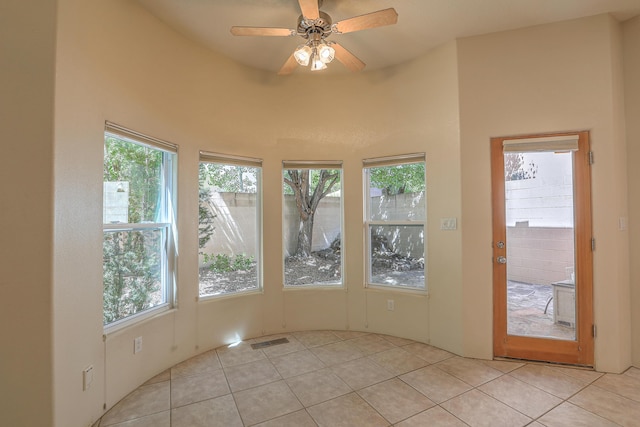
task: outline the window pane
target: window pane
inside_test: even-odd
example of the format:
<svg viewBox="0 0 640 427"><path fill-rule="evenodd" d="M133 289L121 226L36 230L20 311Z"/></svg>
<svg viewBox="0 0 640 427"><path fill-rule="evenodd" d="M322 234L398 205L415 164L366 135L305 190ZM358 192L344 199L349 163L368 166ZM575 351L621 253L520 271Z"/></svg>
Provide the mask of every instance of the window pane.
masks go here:
<svg viewBox="0 0 640 427"><path fill-rule="evenodd" d="M199 279L201 296L220 295L258 289L260 288L258 258L259 254L260 168L217 163L201 162L199 172L199 248L200 258Z"/></svg>
<svg viewBox="0 0 640 427"><path fill-rule="evenodd" d="M283 189L284 193L283 221L284 265L284 286L319 285L342 285L341 229L342 225L341 169L285 169Z"/></svg>
<svg viewBox="0 0 640 427"><path fill-rule="evenodd" d="M370 229L370 245L371 249L370 258L370 283L379 285L406 287L420 289L425 289L424 262L424 225L372 225Z"/></svg>
<svg viewBox="0 0 640 427"><path fill-rule="evenodd" d="M138 144L112 136L107 134L105 138L104 179L104 195L103 220L104 224L123 223L164 222L163 195L163 162L164 152L160 150Z"/></svg>
<svg viewBox="0 0 640 427"><path fill-rule="evenodd" d="M425 243L426 195L425 162L421 162L367 167L364 171L369 193L367 197L367 226L369 230L368 243L369 243L367 284L376 285L425 290Z"/></svg>
<svg viewBox="0 0 640 427"><path fill-rule="evenodd" d="M103 250L104 297L104 321L105 325L166 302L166 295L163 291L163 268L164 228L159 228L140 231L104 231Z"/></svg>
<svg viewBox="0 0 640 427"><path fill-rule="evenodd" d="M425 197L425 163L415 163L393 166L374 167L368 169L369 185L369 220L376 221L398 221L411 220L422 221L426 220Z"/></svg>
<svg viewBox="0 0 640 427"><path fill-rule="evenodd" d="M175 154L141 144L135 140L113 135L107 132L105 136L103 174L104 181L103 208L104 237L103 246L104 324L108 325L148 309L172 302L173 285L168 283L173 276L170 271L169 254L174 253L174 241L169 223L175 215L169 215L168 195L172 193L173 169Z"/></svg>

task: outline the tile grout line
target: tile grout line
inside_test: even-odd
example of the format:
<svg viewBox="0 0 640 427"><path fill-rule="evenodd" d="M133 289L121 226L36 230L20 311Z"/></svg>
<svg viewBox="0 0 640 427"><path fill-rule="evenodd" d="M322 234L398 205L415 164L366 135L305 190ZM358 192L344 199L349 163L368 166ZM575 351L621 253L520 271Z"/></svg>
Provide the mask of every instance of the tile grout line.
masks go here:
<svg viewBox="0 0 640 427"><path fill-rule="evenodd" d="M272 421L278 418L290 415L302 410L317 424L309 412L309 408L352 394L356 396L387 422L391 423L376 407L371 404L360 394L364 389L389 381L397 379L434 403L434 406L399 420L396 424L437 407L449 414L466 425L464 421L441 405L475 389L485 396L530 419L526 426L536 422L545 425L539 420L563 404L568 403L588 412L593 415L614 423L609 417L568 401L592 386L616 396L630 400L635 401L618 392L601 387L594 383L610 374L605 373L593 378L586 379L568 374L561 369L571 369L571 367L550 366L553 372L579 385L578 389L565 398L556 395L536 385L512 375L518 371L529 366L540 366L539 364L524 362L519 366L506 372L500 369L494 368L482 360L462 357L451 353L446 358L433 362L423 358L417 354L403 348L415 344L421 344L438 349L429 344L417 342L410 342L400 345L395 344L380 334L369 333L349 338L343 338L328 330L337 340L318 345L306 344L290 333L303 348L271 356L261 349L257 349L262 355L272 369L277 373L278 379L239 391L244 391L281 381L286 385L287 389L295 398L301 409L258 422L257 424ZM423 361L427 365L396 374L397 370L389 373L394 376L373 383L357 389L340 377L334 370L341 365L353 362L367 362L382 369L386 369L372 358L376 355L396 348L405 351L410 355ZM506 376L512 378L560 400L561 401L534 418L479 388ZM347 385L350 391L309 406L305 406L286 380L322 370L326 369ZM432 401L429 397L401 378L401 376L429 367L435 367L439 371L452 377L467 385L470 389L458 394L438 403ZM496 371L500 375L477 385L471 384L458 376L443 369L439 364L456 357L481 364L486 368ZM275 365L274 360L280 357L297 353L303 351L309 351L326 366L303 373L285 379ZM327 365L311 350L340 343L349 343L359 352L358 356L352 359ZM240 371L242 366L257 361L252 361L224 367L217 350L213 349L233 401L238 416L243 425L247 424L240 413L236 399L236 393L232 389L227 376L227 368L238 367ZM366 337L377 337L388 343L393 347L382 350L375 350L369 354L371 347L367 347L368 343L364 342L359 346L354 341ZM173 409L173 396L172 391L174 387L172 371L175 365L169 369L169 426L173 426ZM135 420L160 413L165 411L160 411L148 414L140 414L128 421ZM179 408L198 403L215 399L221 396L187 403ZM192 375L200 377L209 371L204 370ZM102 426L104 414L98 421L98 426ZM371 343L374 349L376 344ZM145 387L144 384L137 388Z"/></svg>

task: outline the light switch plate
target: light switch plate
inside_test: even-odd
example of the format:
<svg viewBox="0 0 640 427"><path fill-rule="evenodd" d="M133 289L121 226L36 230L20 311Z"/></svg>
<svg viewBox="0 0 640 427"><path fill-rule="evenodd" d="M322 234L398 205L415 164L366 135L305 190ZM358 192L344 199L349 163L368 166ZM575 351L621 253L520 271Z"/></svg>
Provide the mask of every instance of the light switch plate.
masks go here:
<svg viewBox="0 0 640 427"><path fill-rule="evenodd" d="M83 370L83 391L84 391L88 390L91 386L93 379L93 366L91 365L89 366Z"/></svg>

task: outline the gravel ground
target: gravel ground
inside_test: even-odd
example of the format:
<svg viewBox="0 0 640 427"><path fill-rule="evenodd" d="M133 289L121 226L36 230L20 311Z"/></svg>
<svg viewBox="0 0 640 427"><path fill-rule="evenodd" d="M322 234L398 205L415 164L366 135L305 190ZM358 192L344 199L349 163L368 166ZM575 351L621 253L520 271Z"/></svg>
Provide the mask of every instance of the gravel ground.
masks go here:
<svg viewBox="0 0 640 427"><path fill-rule="evenodd" d="M329 250L314 252L310 258L302 258L290 257L285 260L285 278L288 286L301 286L313 284L330 285L340 283L341 279L339 254ZM373 276L376 282L392 285L402 284L417 288L424 286L424 271L422 263L395 255L391 257L387 255L383 256L386 265L377 267L375 258L374 261ZM224 273L216 273L207 268L200 268L200 288L202 294L215 295L245 291L257 288L255 264L251 269L247 270ZM391 265L388 260L391 258L395 260Z"/></svg>

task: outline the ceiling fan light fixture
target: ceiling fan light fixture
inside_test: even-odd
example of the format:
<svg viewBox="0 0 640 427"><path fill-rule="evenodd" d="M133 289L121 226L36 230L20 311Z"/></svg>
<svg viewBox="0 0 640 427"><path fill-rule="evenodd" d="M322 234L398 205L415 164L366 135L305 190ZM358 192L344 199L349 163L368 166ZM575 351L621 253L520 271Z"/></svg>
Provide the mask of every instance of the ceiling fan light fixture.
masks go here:
<svg viewBox="0 0 640 427"><path fill-rule="evenodd" d="M313 54L311 47L307 45L301 45L294 51L294 56L296 60L300 65L304 66L308 66L311 58Z"/></svg>
<svg viewBox="0 0 640 427"><path fill-rule="evenodd" d="M324 63L327 64L331 62L334 59L335 55L335 49L332 47L327 43L322 43L318 48L317 50L319 59Z"/></svg>
<svg viewBox="0 0 640 427"><path fill-rule="evenodd" d="M311 71L317 71L322 70L327 68L327 66L325 62L323 62L316 49L315 48L311 59Z"/></svg>
<svg viewBox="0 0 640 427"><path fill-rule="evenodd" d="M345 19L334 23L329 15L318 9L322 6L323 0L296 0L302 13L298 19L295 29L283 28L239 26L231 26L231 34L238 36L298 36L306 40L305 44L299 45L278 72L278 76L291 74L298 64L302 66L310 66L312 71L326 69L328 64L337 56L338 60L351 71L359 71L366 67L364 63L354 55L338 43L326 41L326 38L332 34L344 34L384 26L397 24L398 14L394 8L388 8Z"/></svg>

